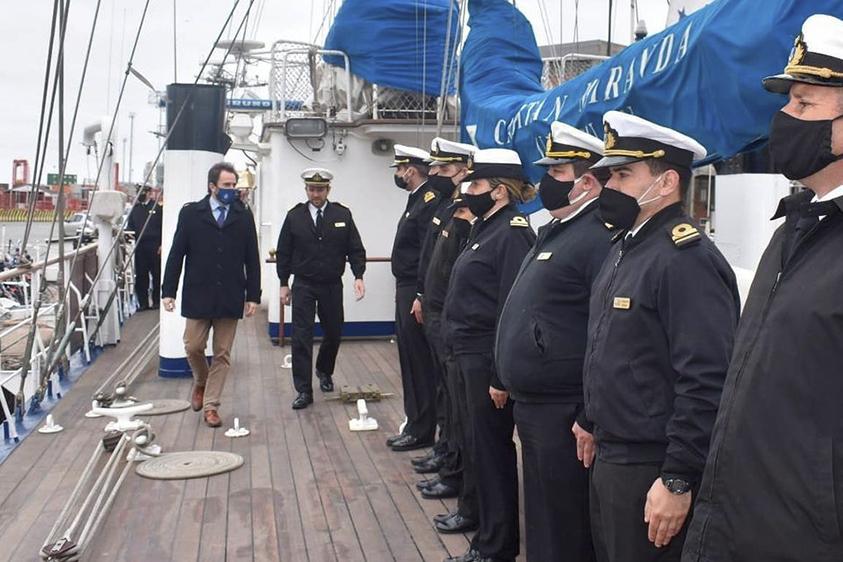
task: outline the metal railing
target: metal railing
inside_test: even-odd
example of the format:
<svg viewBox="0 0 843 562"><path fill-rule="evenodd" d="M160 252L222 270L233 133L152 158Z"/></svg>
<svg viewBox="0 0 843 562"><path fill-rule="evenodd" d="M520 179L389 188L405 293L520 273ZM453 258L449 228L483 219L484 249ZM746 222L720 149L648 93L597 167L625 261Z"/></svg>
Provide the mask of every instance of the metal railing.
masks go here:
<svg viewBox="0 0 843 562"><path fill-rule="evenodd" d="M570 53L565 55L557 57L549 57L543 58L542 84L545 89L552 89L600 64L609 57L605 56L580 53Z"/></svg>
<svg viewBox="0 0 843 562"><path fill-rule="evenodd" d="M85 272L86 262L77 258L75 271L68 271L74 256L96 255L98 243L90 243L67 253L62 257L36 262L32 264L0 272L0 286L13 283L21 287L20 306L15 312L26 314L0 329L0 409L4 416L4 438L19 441L14 410L20 411L19 404L10 404L6 397L6 391L16 396L20 385L25 357L21 357L21 365L12 365L8 357L20 343L28 338L31 329L35 329L32 348L29 357L29 368L24 387L23 400L27 401L39 391L42 370L49 366L50 354L55 351L42 335L41 328L51 328L55 330L60 319L56 317L61 302L55 302L33 306L35 298L42 298L49 283L46 275L48 268L64 261L68 279L66 283L66 302L70 311L83 309L80 321L74 324L72 320L73 314L65 314L65 331L77 335L81 341L81 350L87 364L91 361L91 331L96 328L101 312L96 290L91 290L93 279ZM133 307L133 269L129 259L131 252L123 251L122 245L115 259L127 267L118 282L117 308L121 319L130 314ZM60 366L47 374L47 394L51 395L62 371ZM68 363L74 350L68 345L62 350ZM49 318L53 319L52 326L44 325Z"/></svg>

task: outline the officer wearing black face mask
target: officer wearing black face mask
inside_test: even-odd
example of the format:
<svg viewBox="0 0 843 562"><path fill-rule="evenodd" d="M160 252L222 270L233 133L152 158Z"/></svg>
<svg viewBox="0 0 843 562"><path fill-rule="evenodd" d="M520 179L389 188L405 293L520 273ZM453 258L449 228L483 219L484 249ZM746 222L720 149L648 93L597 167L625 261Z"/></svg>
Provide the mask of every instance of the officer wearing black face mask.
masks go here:
<svg viewBox="0 0 843 562"><path fill-rule="evenodd" d="M421 474L438 472L444 467L447 459L452 459L452 464L456 462L453 447L449 455L449 444L450 434L448 408L448 394L445 381L444 364L445 357L441 340L441 305L429 307L424 296L426 278L432 263L434 246L442 231L450 221L454 211L454 199L459 193L458 186L466 174L466 165L470 156L475 150L473 146L437 137L431 143L430 162L430 173L426 186L439 192L441 197L431 220L427 237L423 245L419 263L419 279L417 287L417 296L412 309L417 322L423 325L433 359L436 384L436 417L439 430L438 438L430 454L424 457L413 460L414 469ZM454 496L460 485L460 472L456 465L443 470L434 490L425 491L425 497L438 498ZM426 479L425 483L435 482Z"/></svg>
<svg viewBox="0 0 843 562"><path fill-rule="evenodd" d="M742 316L733 357L721 402L709 455L683 557L686 562L717 561L775 560L783 562L843 560L843 540L840 533L843 511L843 430L840 411L843 382L840 370L840 351L843 347L843 301L840 297L843 275L840 251L843 245L843 122L839 117L843 110L843 20L827 15L814 15L805 20L784 73L763 80L766 90L789 95L789 100L775 117L770 130L770 147L774 162L788 178L798 180L808 189L783 199L773 217L785 217L785 223L774 234L757 268Z"/></svg>
<svg viewBox="0 0 843 562"><path fill-rule="evenodd" d="M134 255L135 277L135 289L139 310L155 309L159 307L160 294L161 262L162 211L156 200L149 198L150 186L142 186L138 194L136 202L129 214L127 225L127 230L135 233L136 241L136 247ZM152 305L150 307L150 278L151 286Z"/></svg>
<svg viewBox="0 0 843 562"><path fill-rule="evenodd" d="M609 168L611 175L600 196L598 209L603 220L621 229L592 287L584 368L585 419L592 423L597 452L591 475L590 511L597 560L619 562L679 561L692 503L708 452L709 441L731 353L739 311L739 298L734 273L719 251L681 208L681 195L690 179L692 160L704 158L706 150L692 138L632 115L611 111L605 115L604 157L594 168Z"/></svg>
<svg viewBox="0 0 843 562"><path fill-rule="evenodd" d="M476 220L465 248L454 263L442 316L443 339L457 378L458 399L465 414L464 442L465 450L464 477L469 480L476 477L479 513L479 527L466 556L448 559L463 561L514 560L519 550L517 465L513 433L512 403L495 370L493 356L496 325L509 291L524 257L535 242L535 235L526 218L514 205L533 197L533 188L523 179L521 163L517 153L506 149L488 149L475 152L467 181L471 182L463 197Z"/></svg>
<svg viewBox="0 0 843 562"><path fill-rule="evenodd" d="M597 213L597 198L602 188L601 180L588 168L602 157L603 141L566 124L554 121L551 126L545 157L535 163L549 168L540 182L539 197L554 219L539 229L537 242L526 256L501 314L497 329L495 355L498 375L514 400L513 413L521 444L525 506L527 561L569 560L587 562L594 559L588 515L588 473L593 449L589 434L577 425L575 433L570 430L583 406L582 379L591 286L609 250L611 234ZM579 462L576 434L580 434L582 443Z"/></svg>
<svg viewBox="0 0 843 562"><path fill-rule="evenodd" d="M427 447L433 444L436 430L435 383L431 353L421 325L411 312L419 283L420 259L422 248L427 238L433 215L442 196L439 192L427 187L429 154L421 149L395 144L394 177L396 186L409 192L408 202L398 224L391 256L392 272L396 280L396 329L405 411L407 422L402 432L387 439L387 445L396 451L406 451Z"/></svg>

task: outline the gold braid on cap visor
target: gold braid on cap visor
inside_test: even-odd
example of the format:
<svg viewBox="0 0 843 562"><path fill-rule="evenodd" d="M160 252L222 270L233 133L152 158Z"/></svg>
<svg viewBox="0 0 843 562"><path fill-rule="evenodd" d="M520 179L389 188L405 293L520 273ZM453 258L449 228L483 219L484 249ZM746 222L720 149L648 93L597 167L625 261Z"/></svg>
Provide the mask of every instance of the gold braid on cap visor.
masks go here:
<svg viewBox="0 0 843 562"><path fill-rule="evenodd" d="M578 158L589 159L593 156L590 152L586 151L548 151L545 153L545 157L552 158Z"/></svg>
<svg viewBox="0 0 843 562"><path fill-rule="evenodd" d="M803 65L787 65L784 70L786 74L803 74L820 77L825 79L836 78L843 78L843 72L838 72L827 68Z"/></svg>
<svg viewBox="0 0 843 562"><path fill-rule="evenodd" d="M621 156L637 158L661 158L665 156L665 151L660 149L649 153L642 151L615 149L604 150L604 156L608 157L613 156Z"/></svg>

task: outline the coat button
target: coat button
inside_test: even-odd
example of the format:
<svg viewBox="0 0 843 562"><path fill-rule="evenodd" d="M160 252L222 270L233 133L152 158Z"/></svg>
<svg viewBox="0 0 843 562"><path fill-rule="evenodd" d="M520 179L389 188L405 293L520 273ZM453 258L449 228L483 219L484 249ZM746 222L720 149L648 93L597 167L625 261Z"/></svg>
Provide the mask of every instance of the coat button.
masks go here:
<svg viewBox="0 0 843 562"><path fill-rule="evenodd" d="M222 253L223 251L223 247L218 247L218 253Z"/></svg>

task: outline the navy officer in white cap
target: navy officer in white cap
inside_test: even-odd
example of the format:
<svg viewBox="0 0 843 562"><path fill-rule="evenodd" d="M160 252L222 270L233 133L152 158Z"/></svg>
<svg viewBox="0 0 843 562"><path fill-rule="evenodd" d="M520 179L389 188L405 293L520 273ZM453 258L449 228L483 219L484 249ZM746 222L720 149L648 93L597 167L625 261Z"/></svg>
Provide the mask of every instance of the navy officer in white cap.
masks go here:
<svg viewBox="0 0 843 562"><path fill-rule="evenodd" d="M719 561L829 562L843 560L843 415L840 410L843 393L840 353L843 348L843 259L843 43L843 20L827 15L814 15L805 20L783 73L762 81L770 92L789 95L771 123L769 142L773 165L789 179L799 181L806 189L783 199L773 217L785 217L785 223L775 232L759 264L744 309L705 470L683 556L685 562Z"/></svg>
<svg viewBox="0 0 843 562"><path fill-rule="evenodd" d="M604 157L594 168L609 168L611 175L598 200L602 220L617 229L615 241L592 287L584 377L585 418L592 424L597 451L591 474L590 512L597 559L602 562L679 561L693 498L701 478L715 417L730 358L739 311L739 298L734 273L720 252L683 209L682 200L691 179L691 164L707 155L705 150L694 138L626 113L611 111L604 115Z"/></svg>
<svg viewBox="0 0 843 562"><path fill-rule="evenodd" d="M515 205L532 199L535 190L524 177L519 154L512 150L495 148L476 151L466 181L471 182L462 196L476 219L466 246L454 263L442 316L443 340L456 368L466 422L464 434L466 454L465 471L467 479L475 478L479 512L479 528L466 555L449 558L448 562L479 562L514 561L519 551L519 515L517 461L513 433L512 401L497 374L493 357L496 329L507 296L525 256L535 241L535 234L527 219Z"/></svg>
<svg viewBox="0 0 843 562"><path fill-rule="evenodd" d="M417 295L412 309L417 321L422 324L432 353L436 380L436 415L439 428L438 438L430 454L412 461L417 473L435 473L444 468L440 476L438 492L451 495L460 487L460 469L455 465L457 457L455 449L449 450L448 393L445 381L444 353L441 340L441 313L443 301L434 298L429 304L425 298L425 280L431 267L434 247L443 229L449 224L456 209L453 201L459 196L459 187L467 172L467 162L475 150L474 146L436 137L431 143L428 181L426 185L441 194L433 214L426 239L420 256ZM438 263L435 267L445 267L449 269L452 264ZM444 469L446 460L450 460L452 465ZM435 482L434 478L423 482ZM439 497L434 491L432 497Z"/></svg>
<svg viewBox="0 0 843 562"><path fill-rule="evenodd" d="M594 559L588 514L588 472L593 448L579 453L586 459L585 466L577 460L577 441L573 433L563 429L571 428L583 406L582 377L591 286L609 250L611 234L595 210L607 170L589 170L603 155L603 141L562 122L552 122L544 157L536 163L549 169L540 181L539 195L543 205L554 218L539 229L537 241L524 260L500 317L495 355L498 375L514 400L513 413L520 440L524 477L526 550L528 561L567 560L585 562Z"/></svg>
<svg viewBox="0 0 843 562"><path fill-rule="evenodd" d="M340 342L344 318L342 277L347 261L355 278L354 287L356 299L361 300L365 293L363 278L366 266L366 253L350 210L342 204L328 200L333 173L323 168L308 168L301 173L308 201L300 203L288 211L279 236L276 255L276 270L281 283L281 299L286 306L292 302L292 374L297 396L292 405L293 409L303 409L313 402L312 369L313 334L315 315L318 311L323 336L316 362L316 372L322 392L330 392L334 389L332 377ZM288 286L291 274L294 278L292 289Z"/></svg>
<svg viewBox="0 0 843 562"><path fill-rule="evenodd" d="M394 183L398 188L408 192L408 201L398 223L391 256L391 268L396 281L396 331L404 401L404 408L407 421L402 432L387 439L387 445L394 451L415 450L433 445L436 432L436 383L433 374L433 361L422 326L416 319L412 310L417 294L419 278L421 252L428 235L433 215L442 197L440 192L428 186L429 162L430 155L422 149L396 144L394 148Z"/></svg>

